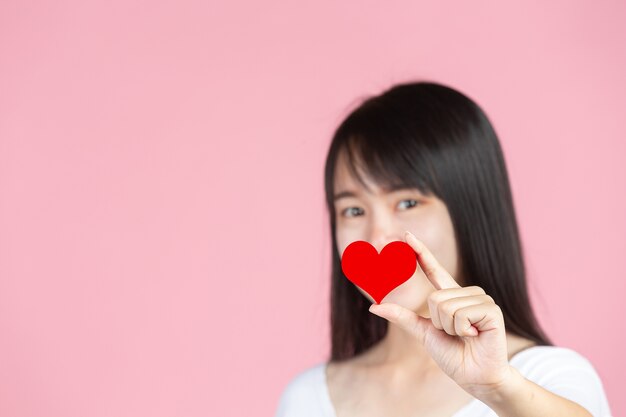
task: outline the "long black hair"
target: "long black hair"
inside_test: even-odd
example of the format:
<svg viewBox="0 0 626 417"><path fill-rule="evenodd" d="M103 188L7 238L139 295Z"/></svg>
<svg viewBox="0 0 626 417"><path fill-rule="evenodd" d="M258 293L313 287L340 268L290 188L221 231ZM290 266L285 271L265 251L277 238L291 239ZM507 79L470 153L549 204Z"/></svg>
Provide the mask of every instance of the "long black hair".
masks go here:
<svg viewBox="0 0 626 417"><path fill-rule="evenodd" d="M341 150L346 151L350 172L367 188L356 166L384 188L398 185L416 188L426 195L435 195L445 203L450 214L459 250L460 266L465 286L478 285L489 295L502 310L507 331L533 341L539 345L553 345L540 327L533 312L528 294L523 254L505 162L498 138L485 113L474 101L455 89L438 83L422 81L395 85L379 95L366 98L335 130L325 163L325 180L326 202L329 212L332 244L331 299L331 361L350 358L369 348L383 338L387 330L388 321L368 312L370 303L343 274L335 233L334 179L337 160Z"/></svg>

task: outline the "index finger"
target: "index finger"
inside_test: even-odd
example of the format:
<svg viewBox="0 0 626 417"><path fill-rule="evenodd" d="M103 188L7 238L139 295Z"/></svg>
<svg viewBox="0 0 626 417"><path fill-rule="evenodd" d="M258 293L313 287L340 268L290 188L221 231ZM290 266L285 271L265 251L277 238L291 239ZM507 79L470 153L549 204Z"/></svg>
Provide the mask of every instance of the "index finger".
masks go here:
<svg viewBox="0 0 626 417"><path fill-rule="evenodd" d="M439 263L427 247L410 232L406 230L405 235L405 240L415 251L418 255L417 258L421 268L427 277L437 290L451 288L462 288L454 279Z"/></svg>

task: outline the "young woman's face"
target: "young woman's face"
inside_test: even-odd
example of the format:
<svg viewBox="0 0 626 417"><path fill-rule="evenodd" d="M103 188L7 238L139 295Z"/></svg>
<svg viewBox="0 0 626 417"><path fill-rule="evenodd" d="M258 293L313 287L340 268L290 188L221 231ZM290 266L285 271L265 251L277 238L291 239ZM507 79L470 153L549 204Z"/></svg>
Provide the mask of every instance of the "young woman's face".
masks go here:
<svg viewBox="0 0 626 417"><path fill-rule="evenodd" d="M453 226L446 205L438 197L424 195L414 188L385 192L365 176L364 180L372 190L371 194L351 175L345 159L345 153L341 152L339 156L335 173L334 187L336 218L336 238L340 255L350 243L359 240L367 241L380 252L391 241L404 241L404 231L409 230L428 247L446 270L462 285L462 279L458 275L458 262L456 241ZM387 295L382 302L392 302L428 316L427 297L435 288L426 277L419 266L412 277ZM357 286L360 292L373 303L374 299Z"/></svg>

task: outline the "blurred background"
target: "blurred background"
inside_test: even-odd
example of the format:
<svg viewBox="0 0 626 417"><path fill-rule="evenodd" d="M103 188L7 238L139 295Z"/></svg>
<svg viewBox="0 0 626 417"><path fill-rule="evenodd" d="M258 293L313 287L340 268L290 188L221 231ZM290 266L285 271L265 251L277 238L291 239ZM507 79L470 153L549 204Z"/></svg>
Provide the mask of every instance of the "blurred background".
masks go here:
<svg viewBox="0 0 626 417"><path fill-rule="evenodd" d="M220 2L210 1L62 1L48 2L5 0L0 3L0 415L9 417L228 416L272 415L284 386L295 374L326 359L329 347L330 234L323 193L323 163L334 128L360 100L401 81L431 80L453 86L477 101L492 120L504 148L526 256L533 303L542 323L556 343L576 350L592 361L602 379L615 416L626 414L621 384L626 373L624 323L626 220L626 113L626 4L622 1L431 2L417 1Z"/></svg>

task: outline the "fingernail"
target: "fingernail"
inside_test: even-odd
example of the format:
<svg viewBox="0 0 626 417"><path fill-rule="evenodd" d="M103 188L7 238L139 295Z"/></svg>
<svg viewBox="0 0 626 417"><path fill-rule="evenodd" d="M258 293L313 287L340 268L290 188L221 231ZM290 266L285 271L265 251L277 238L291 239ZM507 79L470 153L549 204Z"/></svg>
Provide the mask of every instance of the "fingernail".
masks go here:
<svg viewBox="0 0 626 417"><path fill-rule="evenodd" d="M375 309L376 311L378 307L378 304L372 304L371 306L370 304L369 310L370 312L375 313Z"/></svg>

